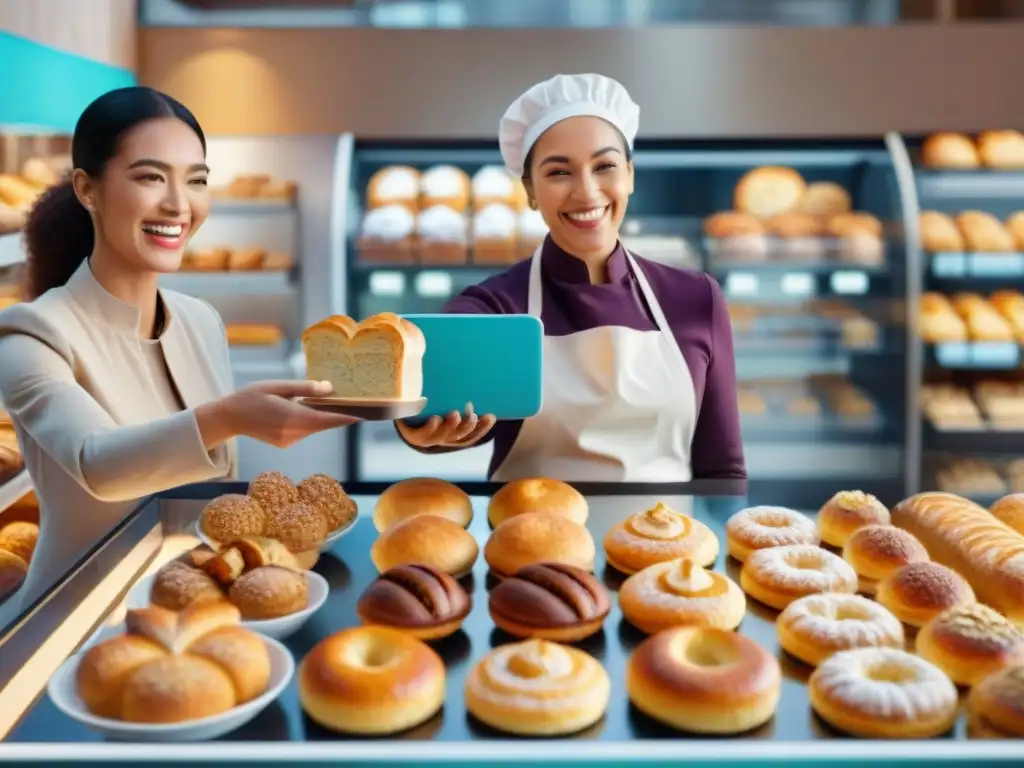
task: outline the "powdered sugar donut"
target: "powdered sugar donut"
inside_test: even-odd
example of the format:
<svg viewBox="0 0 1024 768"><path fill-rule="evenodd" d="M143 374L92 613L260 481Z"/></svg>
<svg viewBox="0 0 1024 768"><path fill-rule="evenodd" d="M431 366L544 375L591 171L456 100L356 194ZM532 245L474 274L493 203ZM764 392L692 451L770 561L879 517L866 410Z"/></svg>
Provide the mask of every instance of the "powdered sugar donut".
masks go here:
<svg viewBox="0 0 1024 768"><path fill-rule="evenodd" d="M830 592L855 594L858 584L857 576L853 568L840 557L819 547L811 545L795 545L757 550L747 559L742 568L740 582L742 589L752 598L771 607L782 610L795 600L806 595Z"/></svg>
<svg viewBox="0 0 1024 768"><path fill-rule="evenodd" d="M745 561L752 552L765 548L795 545L816 545L818 541L818 533L814 522L808 517L794 510L776 506L756 506L740 510L729 519L726 526L727 544L729 555L740 562Z"/></svg>
<svg viewBox="0 0 1024 768"><path fill-rule="evenodd" d="M866 597L839 593L810 594L793 602L777 618L776 625L780 645L786 652L810 666L817 666L834 653L855 648L880 647L903 648L905 640L903 624L885 608Z"/></svg>

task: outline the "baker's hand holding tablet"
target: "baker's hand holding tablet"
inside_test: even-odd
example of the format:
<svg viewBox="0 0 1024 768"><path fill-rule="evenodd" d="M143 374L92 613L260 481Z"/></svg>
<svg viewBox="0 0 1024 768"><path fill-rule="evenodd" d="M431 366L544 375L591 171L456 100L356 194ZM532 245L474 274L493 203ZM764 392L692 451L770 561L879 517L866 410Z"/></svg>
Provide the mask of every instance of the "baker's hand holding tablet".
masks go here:
<svg viewBox="0 0 1024 768"><path fill-rule="evenodd" d="M441 448L464 448L473 446L482 441L488 434L496 422L495 416L490 414L479 416L474 412L472 403L467 403L465 411L461 414L454 410L443 417L436 415L430 416L424 423L414 423L407 420L396 422L396 427L402 438L412 446L420 449Z"/></svg>

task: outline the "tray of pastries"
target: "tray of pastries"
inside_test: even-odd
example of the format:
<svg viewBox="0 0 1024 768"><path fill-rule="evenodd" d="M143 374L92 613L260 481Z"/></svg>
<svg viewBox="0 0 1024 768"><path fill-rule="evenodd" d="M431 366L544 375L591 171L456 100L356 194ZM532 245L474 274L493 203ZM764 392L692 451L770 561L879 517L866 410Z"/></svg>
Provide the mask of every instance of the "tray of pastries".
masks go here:
<svg viewBox="0 0 1024 768"><path fill-rule="evenodd" d="M921 211L919 218L920 241L921 247L927 253L957 254L968 253L991 254L1004 254L1024 252L1024 211L1014 212L1004 222L992 214L983 211L969 210L953 215L933 210Z"/></svg>
<svg viewBox="0 0 1024 768"><path fill-rule="evenodd" d="M381 738L454 742L564 737L623 742L693 736L795 741L845 738L896 739L1024 737L1019 703L1024 693L1024 572L1017 563L1024 539L987 510L950 494L921 494L890 508L861 491L840 491L811 514L775 506L743 507L741 500L659 500L653 497L586 497L564 482L540 478L508 482L489 498L474 498L445 481L419 478L396 483L313 568L331 587L325 606L282 643L295 661L295 678L284 685L274 704L225 737L229 740L294 741ZM100 737L80 719L66 720L50 694L25 716L11 740L82 741ZM170 645L137 618L127 630L157 644L138 664L146 670L198 652L199 629ZM134 690L156 674L121 680L118 704L144 701ZM177 619L161 618L179 628L197 608L187 605ZM266 656L253 653L253 669L266 670ZM84 667L93 680L99 663Z"/></svg>
<svg viewBox="0 0 1024 768"><path fill-rule="evenodd" d="M1024 170L1024 133L1017 130L988 130L973 136L954 132L940 132L928 136L922 144L919 159L920 164L929 169L958 171L984 169L1000 171L1013 170Z"/></svg>
<svg viewBox="0 0 1024 768"><path fill-rule="evenodd" d="M988 342L1017 344L1024 343L1024 295L1012 290L1000 290L986 297L976 292L960 292L949 296L933 291L923 294L920 300L917 325L918 333L922 341L933 344L965 342Z"/></svg>

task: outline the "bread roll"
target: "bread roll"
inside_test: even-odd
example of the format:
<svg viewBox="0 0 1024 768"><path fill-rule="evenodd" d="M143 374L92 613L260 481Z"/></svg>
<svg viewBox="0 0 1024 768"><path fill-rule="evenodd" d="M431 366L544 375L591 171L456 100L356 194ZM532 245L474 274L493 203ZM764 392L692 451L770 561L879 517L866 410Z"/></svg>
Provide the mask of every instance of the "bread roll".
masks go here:
<svg viewBox="0 0 1024 768"><path fill-rule="evenodd" d="M540 563L558 563L575 566L587 571L593 571L596 552L594 540L586 528L562 516L555 514L538 512L510 518L496 528L485 545L484 555L492 574L498 577L512 576L524 567Z"/></svg>
<svg viewBox="0 0 1024 768"><path fill-rule="evenodd" d="M247 495L237 494L225 494L211 500L204 508L199 519L199 526L205 536L216 543L225 543L241 537L262 535L267 525L267 514L257 500Z"/></svg>
<svg viewBox="0 0 1024 768"><path fill-rule="evenodd" d="M472 204L474 209L478 211L492 204L500 204L511 208L516 211L520 211L526 208L527 202L526 192L520 180L514 177L504 166L496 165L483 166L471 179Z"/></svg>
<svg viewBox="0 0 1024 768"><path fill-rule="evenodd" d="M472 233L474 248L474 262L484 264L506 264L515 262L519 255L517 241L520 217L513 208L503 203L492 203L475 211L472 221Z"/></svg>
<svg viewBox="0 0 1024 768"><path fill-rule="evenodd" d="M469 496L455 485L446 481L432 478L411 478L391 485L379 496L373 512L373 520L376 530L382 532L412 517L427 514L445 518L464 528L468 527L473 517L472 503Z"/></svg>
<svg viewBox="0 0 1024 768"><path fill-rule="evenodd" d="M964 250L965 244L964 239L954 219L949 215L936 211L923 211L920 216L919 223L921 243L922 249L929 252L959 252Z"/></svg>
<svg viewBox="0 0 1024 768"><path fill-rule="evenodd" d="M931 168L970 169L977 168L980 162L975 145L969 137L963 134L943 132L931 135L924 142L922 147L921 158L924 165Z"/></svg>
<svg viewBox="0 0 1024 768"><path fill-rule="evenodd" d="M434 205L425 208L417 216L416 230L419 242L420 263L429 265L452 264L464 264L468 257L469 218L463 210L457 210L446 205Z"/></svg>
<svg viewBox="0 0 1024 768"><path fill-rule="evenodd" d="M423 387L422 362L426 344L422 331L414 324L392 313L379 313L359 322L345 316L332 316L309 327L302 333L302 344L307 366L307 377L312 380L328 381L333 385L333 397L352 399L415 400L421 396Z"/></svg>
<svg viewBox="0 0 1024 768"><path fill-rule="evenodd" d="M832 182L815 182L809 184L797 210L802 213L822 218L827 218L835 215L849 212L853 208L849 193L839 184Z"/></svg>
<svg viewBox="0 0 1024 768"><path fill-rule="evenodd" d="M22 585L28 571L28 564L18 556L5 550L0 550L0 601L14 592Z"/></svg>
<svg viewBox="0 0 1024 768"><path fill-rule="evenodd" d="M324 474L314 474L301 481L297 487L300 500L314 507L325 518L329 531L335 531L347 526L355 520L358 512L356 503L345 492L341 484L333 478Z"/></svg>
<svg viewBox="0 0 1024 768"><path fill-rule="evenodd" d="M1019 170L1024 169L1024 134L1017 130L999 130L982 132L977 138L978 154L982 165L988 168L1006 170Z"/></svg>
<svg viewBox="0 0 1024 768"><path fill-rule="evenodd" d="M589 508L585 497L569 484L559 480L547 478L524 478L507 482L492 497L488 506L488 519L492 526L497 527L507 520L518 515L534 512L545 512L562 516L583 526L586 522L589 514Z"/></svg>
<svg viewBox="0 0 1024 768"><path fill-rule="evenodd" d="M0 550L4 550L18 556L27 564L31 561L37 541L39 532L39 526L33 522L23 521L16 521L3 526L0 530Z"/></svg>
<svg viewBox="0 0 1024 768"><path fill-rule="evenodd" d="M783 213L795 210L804 198L807 188L806 184L802 176L792 168L767 166L748 171L739 181L734 192L734 204L736 209L764 219Z"/></svg>
<svg viewBox="0 0 1024 768"><path fill-rule="evenodd" d="M247 495L257 501L269 517L284 508L299 501L299 494L296 485L286 476L282 473L277 471L268 471L259 474L250 481L247 491Z"/></svg>
<svg viewBox="0 0 1024 768"><path fill-rule="evenodd" d="M361 260L370 263L392 263L405 264L413 262L417 251L415 238L416 222L416 213L402 205L389 205L368 210L363 219L358 247Z"/></svg>
<svg viewBox="0 0 1024 768"><path fill-rule="evenodd" d="M1005 223L1005 227L1013 239L1014 247L1017 251L1024 251L1024 211L1018 211L1008 217Z"/></svg>
<svg viewBox="0 0 1024 768"><path fill-rule="evenodd" d="M961 213L955 220L963 235L968 250L983 252L1010 252L1014 250L1014 241L1010 233L996 217L988 213L981 211L972 210Z"/></svg>
<svg viewBox="0 0 1024 768"><path fill-rule="evenodd" d="M994 517L985 509L964 498L948 493L922 493L907 499L892 509L892 522L911 533L923 543L934 560L950 567L965 578L981 601L993 607L1019 626L1024 624L1024 537Z"/></svg>
<svg viewBox="0 0 1024 768"><path fill-rule="evenodd" d="M448 519L431 515L418 515L395 525L383 532L373 545L370 553L373 563L381 573L400 565L423 565L432 566L459 579L471 571L479 555L479 547L475 538L460 525Z"/></svg>
<svg viewBox="0 0 1024 768"><path fill-rule="evenodd" d="M172 611L179 611L191 606L220 602L224 600L225 596L220 586L207 573L177 561L173 561L155 573L150 590L150 601L152 605Z"/></svg>
<svg viewBox="0 0 1024 768"><path fill-rule="evenodd" d="M715 214L704 220L704 230L707 236L714 239L717 253L721 256L730 256L738 258L753 258L766 256L770 249L770 243L765 226L757 217L748 213L729 211Z"/></svg>
<svg viewBox="0 0 1024 768"><path fill-rule="evenodd" d="M437 206L446 208L464 214L469 207L471 184L469 176L462 170L452 165L439 165L428 169L419 177L419 206L424 210Z"/></svg>
<svg viewBox="0 0 1024 768"><path fill-rule="evenodd" d="M420 173L413 168L405 166L392 166L381 169L370 178L367 189L367 207L372 210L392 205L400 205L412 211L417 211L420 189Z"/></svg>
<svg viewBox="0 0 1024 768"><path fill-rule="evenodd" d="M287 616L306 609L309 603L308 581L305 574L278 566L265 566L243 574L232 584L229 593L229 599L240 611L243 618L247 620L268 620Z"/></svg>
<svg viewBox="0 0 1024 768"><path fill-rule="evenodd" d="M922 295L919 308L918 327L918 334L925 343L940 343L964 341L968 339L967 325L957 313L950 302L942 294L932 293Z"/></svg>

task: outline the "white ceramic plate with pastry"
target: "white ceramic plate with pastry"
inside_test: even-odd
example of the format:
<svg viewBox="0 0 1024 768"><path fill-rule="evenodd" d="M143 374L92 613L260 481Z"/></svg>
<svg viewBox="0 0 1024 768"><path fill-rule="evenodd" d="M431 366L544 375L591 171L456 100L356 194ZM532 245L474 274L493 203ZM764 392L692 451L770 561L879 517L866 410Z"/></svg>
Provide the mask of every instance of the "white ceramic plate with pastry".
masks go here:
<svg viewBox="0 0 1024 768"><path fill-rule="evenodd" d="M316 410L354 417L366 421L390 421L413 417L421 413L427 405L427 398L423 397L410 400L394 400L352 399L325 397L323 398L298 398L296 402Z"/></svg>
<svg viewBox="0 0 1024 768"><path fill-rule="evenodd" d="M295 662L290 652L278 641L264 637L271 660L270 680L266 691L255 699L215 716L180 723L166 724L146 724L127 722L95 716L87 710L76 689L76 671L85 652L77 654L66 660L50 678L47 689L49 698L63 714L112 740L137 742L194 742L216 739L248 723L280 696L294 675Z"/></svg>
<svg viewBox="0 0 1024 768"><path fill-rule="evenodd" d="M349 533L355 526L358 521L358 513L350 522L343 526L330 532L319 549L319 552L325 552L330 550L334 543ZM202 530L198 519L193 526L196 537L204 544L215 552L219 552L223 546L208 537Z"/></svg>
<svg viewBox="0 0 1024 768"><path fill-rule="evenodd" d="M325 604L330 588L328 583L324 577L314 571L304 571L308 586L308 603L305 609L275 619L249 620L243 618L241 625L246 628L263 636L279 640L288 637L296 632ZM128 610L145 608L151 605L150 598L154 576L153 574L142 579L131 589L126 598L125 605Z"/></svg>

